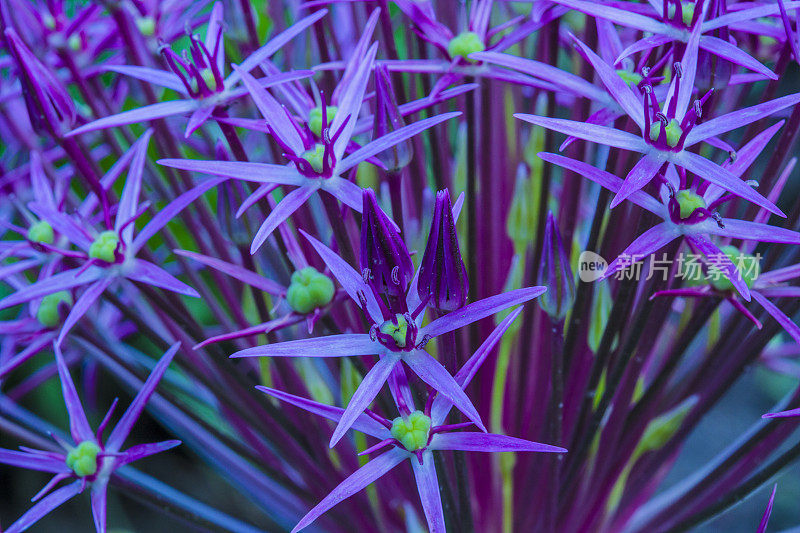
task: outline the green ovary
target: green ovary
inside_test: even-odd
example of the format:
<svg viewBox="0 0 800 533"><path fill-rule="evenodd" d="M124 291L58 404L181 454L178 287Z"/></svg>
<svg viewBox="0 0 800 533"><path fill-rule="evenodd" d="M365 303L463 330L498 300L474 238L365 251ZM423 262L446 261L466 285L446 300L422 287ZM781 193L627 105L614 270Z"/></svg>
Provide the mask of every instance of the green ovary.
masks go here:
<svg viewBox="0 0 800 533"><path fill-rule="evenodd" d="M213 72L210 68L205 68L201 70L201 75L206 86L212 91L216 91L217 87L216 79Z"/></svg>
<svg viewBox="0 0 800 533"><path fill-rule="evenodd" d="M643 78L642 76L634 72L631 72L623 69L619 69L616 71L619 76L624 81L629 84L637 85L642 82Z"/></svg>
<svg viewBox="0 0 800 533"><path fill-rule="evenodd" d="M400 314L396 314L394 320L386 320L379 328L380 332L386 335L390 335L394 340L398 347L403 348L406 346L406 339L408 328L408 323L405 317Z"/></svg>
<svg viewBox="0 0 800 533"><path fill-rule="evenodd" d="M409 451L415 451L424 448L427 444L432 423L430 418L420 411L415 411L406 417L399 417L393 420L390 432L393 437L397 440Z"/></svg>
<svg viewBox="0 0 800 533"><path fill-rule="evenodd" d="M321 106L313 109L309 112L308 124L311 131L320 138L322 135L323 115ZM327 125L329 128L338 110L338 106L326 106L326 113Z"/></svg>
<svg viewBox="0 0 800 533"><path fill-rule="evenodd" d="M49 244L54 243L54 232L50 224L45 221L41 220L30 226L27 236L30 241Z"/></svg>
<svg viewBox="0 0 800 533"><path fill-rule="evenodd" d="M115 252L119 242L119 238L116 232L109 230L101 233L90 246L89 253L89 257L111 263L116 260L116 256Z"/></svg>
<svg viewBox="0 0 800 533"><path fill-rule="evenodd" d="M309 266L293 273L291 278L291 282L286 294L286 298L289 305L296 313L306 314L317 308L326 305L332 300L335 290L332 280L325 275L319 272L313 267Z"/></svg>
<svg viewBox="0 0 800 533"><path fill-rule="evenodd" d="M759 260L754 256L740 252L738 248L729 245L721 248L722 252L726 255L737 268L743 280L748 287L751 287L759 272ZM729 291L734 289L733 285L729 279L724 274L720 274L716 279L712 278L711 283L714 288L720 291Z"/></svg>
<svg viewBox="0 0 800 533"><path fill-rule="evenodd" d="M150 36L154 35L156 27L156 23L154 18L150 16L142 17L136 19L136 23L137 27L141 33L145 36Z"/></svg>
<svg viewBox="0 0 800 533"><path fill-rule="evenodd" d="M98 466L98 462L97 457L101 450L97 444L91 441L84 441L68 452L66 459L66 465L79 477L84 477L93 475L97 472Z"/></svg>
<svg viewBox="0 0 800 533"><path fill-rule="evenodd" d="M317 173L322 173L324 166L325 146L322 144L316 144L314 148L308 150L302 154L302 158L306 160Z"/></svg>
<svg viewBox="0 0 800 533"><path fill-rule="evenodd" d="M705 200L700 196L689 190L681 190L677 192L675 197L679 204L680 208L680 215L681 219L687 219L696 209L708 207Z"/></svg>
<svg viewBox="0 0 800 533"><path fill-rule="evenodd" d="M680 125L676 119L671 119L665 128L666 140L668 145L675 148L679 143L682 132ZM660 136L662 125L660 121L657 121L651 124L650 133L650 139L655 142Z"/></svg>
<svg viewBox="0 0 800 533"><path fill-rule="evenodd" d="M461 57L469 61L474 62L467 57L472 53L485 51L485 46L478 33L467 31L461 33L452 39L448 45L448 53L452 58Z"/></svg>
<svg viewBox="0 0 800 533"><path fill-rule="evenodd" d="M682 2L681 7L682 22L688 27L690 27L694 16L695 6L693 3L687 2ZM670 4L668 12L670 18L674 17L676 7L674 4Z"/></svg>
<svg viewBox="0 0 800 533"><path fill-rule="evenodd" d="M58 307L63 302L70 306L72 305L73 301L71 294L67 291L61 291L47 295L43 298L36 315L37 319L43 326L50 327L55 327L60 321L60 317Z"/></svg>

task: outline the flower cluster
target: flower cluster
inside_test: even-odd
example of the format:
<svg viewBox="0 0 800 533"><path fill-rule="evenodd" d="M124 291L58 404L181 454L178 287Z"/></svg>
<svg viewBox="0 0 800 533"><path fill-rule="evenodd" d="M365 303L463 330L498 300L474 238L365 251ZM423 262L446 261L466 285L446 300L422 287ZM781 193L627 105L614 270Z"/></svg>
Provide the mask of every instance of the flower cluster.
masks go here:
<svg viewBox="0 0 800 533"><path fill-rule="evenodd" d="M600 532L684 531L709 521L716 528L767 531L768 521L797 524L796 509L782 500L799 486L789 474L762 504L727 512L800 457L794 429L800 413L800 207L796 166L800 127L800 1L574 0L527 2L401 0L292 2L3 0L0 4L0 455L3 494L0 531L54 528L66 501L88 491L91 510L60 527L104 532L124 522L106 507L115 491L151 505L159 514L127 513L131 529L150 530L176 519L193 530L263 531ZM29 471L53 475L31 499ZM108 434L118 399L128 393L133 399ZM624 275L645 265L663 276ZM686 276L688 253L698 276ZM697 454L697 427L705 440Z"/></svg>

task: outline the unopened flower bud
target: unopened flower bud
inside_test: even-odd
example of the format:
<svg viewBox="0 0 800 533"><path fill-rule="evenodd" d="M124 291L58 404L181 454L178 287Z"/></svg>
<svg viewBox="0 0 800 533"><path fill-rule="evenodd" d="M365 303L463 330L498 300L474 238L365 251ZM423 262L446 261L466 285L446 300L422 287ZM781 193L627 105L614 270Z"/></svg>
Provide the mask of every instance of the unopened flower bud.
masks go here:
<svg viewBox="0 0 800 533"><path fill-rule="evenodd" d="M394 226L387 216L378 205L375 193L370 189L363 189L363 204L361 238L360 265L366 281L379 293L392 297L399 297L405 294L406 289L414 274L414 269L409 252Z"/></svg>
<svg viewBox="0 0 800 533"><path fill-rule="evenodd" d="M460 251L449 193L446 189L437 193L433 218L425 252L422 259L418 283L418 295L423 301L430 298L429 302L431 306L441 311L451 311L462 307L466 302L469 290L469 284L465 267Z"/></svg>
<svg viewBox="0 0 800 533"><path fill-rule="evenodd" d="M373 126L373 140L404 127L405 123L399 108L389 74L385 65L376 67L375 74L376 98L376 111ZM389 172L397 172L409 164L413 155L413 148L410 140L405 140L375 155L386 167Z"/></svg>
<svg viewBox="0 0 800 533"><path fill-rule="evenodd" d="M335 290L332 280L327 276L319 272L314 267L310 266L293 273L291 277L291 282L286 295L286 299L290 307L297 313L306 314L317 308L327 305L333 298Z"/></svg>
<svg viewBox="0 0 800 533"><path fill-rule="evenodd" d="M537 300L542 308L553 320L563 320L574 301L575 295L575 290L573 274L553 215L549 213L547 218L539 274L539 284L547 287L547 291Z"/></svg>

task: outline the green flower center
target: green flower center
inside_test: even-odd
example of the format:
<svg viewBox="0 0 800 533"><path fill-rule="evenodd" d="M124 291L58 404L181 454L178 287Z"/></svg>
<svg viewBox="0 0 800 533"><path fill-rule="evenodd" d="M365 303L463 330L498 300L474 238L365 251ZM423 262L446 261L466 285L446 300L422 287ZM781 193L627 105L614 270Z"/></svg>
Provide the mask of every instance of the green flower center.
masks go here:
<svg viewBox="0 0 800 533"><path fill-rule="evenodd" d="M745 284L750 287L759 274L759 259L749 254L742 253L738 248L729 245L721 248L723 252L737 268ZM728 277L723 274L711 278L711 283L714 288L720 291L729 291L734 289L733 285Z"/></svg>
<svg viewBox="0 0 800 533"><path fill-rule="evenodd" d="M692 21L694 16L695 6L693 3L687 2L682 2L681 7L682 22L688 27L691 26ZM669 6L668 11L669 18L673 18L675 14L676 10L676 5L671 3Z"/></svg>
<svg viewBox="0 0 800 533"><path fill-rule="evenodd" d="M62 302L71 307L73 303L72 295L67 291L63 290L47 295L43 298L36 315L38 322L44 326L52 328L60 323L59 306Z"/></svg>
<svg viewBox="0 0 800 533"><path fill-rule="evenodd" d="M432 423L431 418L427 416L422 412L417 410L413 412L406 417L399 417L393 420L391 430L390 430L392 437L399 441L407 450L412 452L424 448L427 444Z"/></svg>
<svg viewBox="0 0 800 533"><path fill-rule="evenodd" d="M615 70L619 77L628 84L637 85L642 82L643 78L640 74L622 69Z"/></svg>
<svg viewBox="0 0 800 533"><path fill-rule="evenodd" d="M155 34L156 23L154 18L150 16L144 16L136 19L135 23L142 35L147 36L151 36Z"/></svg>
<svg viewBox="0 0 800 533"><path fill-rule="evenodd" d="M116 261L116 250L120 242L118 234L115 231L109 230L101 233L90 246L89 253L89 257L112 263Z"/></svg>
<svg viewBox="0 0 800 533"><path fill-rule="evenodd" d="M683 132L678 121L674 118L669 121L665 129L665 132L667 144L671 147L675 147L678 145L681 136ZM661 121L656 121L651 124L650 133L650 139L655 142L660 137L662 126Z"/></svg>
<svg viewBox="0 0 800 533"><path fill-rule="evenodd" d="M684 189L678 191L675 196L676 199L680 207L680 217L684 219L688 218L696 209L708 207L703 197L689 190Z"/></svg>
<svg viewBox="0 0 800 533"><path fill-rule="evenodd" d="M394 319L387 320L380 325L379 330L382 334L391 336L399 348L406 348L406 339L409 325L405 317L400 314L396 314Z"/></svg>
<svg viewBox="0 0 800 533"><path fill-rule="evenodd" d="M322 144L316 144L315 147L303 153L301 157L309 163L315 172L320 173L323 171L324 166L325 146Z"/></svg>
<svg viewBox="0 0 800 533"><path fill-rule="evenodd" d="M54 233L53 229L48 222L41 220L31 225L27 235L28 239L34 242L53 244L54 240Z"/></svg>
<svg viewBox="0 0 800 533"><path fill-rule="evenodd" d="M448 45L448 53L452 58L461 57L471 62L475 62L467 57L472 53L485 51L485 45L477 33L470 31L465 31L453 38Z"/></svg>
<svg viewBox="0 0 800 533"><path fill-rule="evenodd" d="M84 477L93 475L97 472L98 466L97 457L101 450L97 444L91 441L84 441L68 452L66 459L66 465L79 477Z"/></svg>
<svg viewBox="0 0 800 533"><path fill-rule="evenodd" d="M217 87L216 79L214 76L213 72L210 68L206 67L207 68L202 69L200 73L203 80L207 87L212 91L216 91Z"/></svg>
<svg viewBox="0 0 800 533"><path fill-rule="evenodd" d="M322 136L323 115L322 106L312 109L309 113L308 124L311 131L318 137ZM325 110L325 114L327 121L326 123L329 128L338 110L338 106L326 106Z"/></svg>
<svg viewBox="0 0 800 533"><path fill-rule="evenodd" d="M82 45L81 39L79 35L74 33L68 38L67 45L71 51L78 51L81 49Z"/></svg>
<svg viewBox="0 0 800 533"><path fill-rule="evenodd" d="M335 290L332 280L327 276L319 272L313 267L309 266L293 273L286 297L289 306L297 313L306 314L318 308L328 304L332 300Z"/></svg>

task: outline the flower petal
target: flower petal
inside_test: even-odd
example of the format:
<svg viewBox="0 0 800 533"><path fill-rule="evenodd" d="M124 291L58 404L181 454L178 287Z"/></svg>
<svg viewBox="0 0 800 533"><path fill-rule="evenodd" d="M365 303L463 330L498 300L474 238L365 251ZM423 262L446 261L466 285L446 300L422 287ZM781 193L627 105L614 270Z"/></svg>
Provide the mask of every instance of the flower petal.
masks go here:
<svg viewBox="0 0 800 533"><path fill-rule="evenodd" d="M70 422L70 433L76 444L86 440L94 441L94 435L87 418L68 368L66 364L59 346L54 343L54 349L56 364L61 382L62 394L68 413Z"/></svg>
<svg viewBox="0 0 800 533"><path fill-rule="evenodd" d="M145 160L149 142L153 130L148 128L130 149L133 153L133 157L129 166L127 176L115 218L115 225L114 230L118 232L122 229L121 234L122 241L127 244L132 241L134 224L127 224L136 214L140 194Z"/></svg>
<svg viewBox="0 0 800 533"><path fill-rule="evenodd" d="M663 222L649 229L638 237L613 261L609 265L601 279L606 279L622 268L629 266L634 263L653 253L680 236L679 230L671 223Z"/></svg>
<svg viewBox="0 0 800 533"><path fill-rule="evenodd" d="M197 108L199 104L193 100L174 100L176 101L161 102L134 109L106 117L101 118L77 128L67 133L67 137L107 128L142 122L190 112Z"/></svg>
<svg viewBox="0 0 800 533"><path fill-rule="evenodd" d="M513 306L524 303L537 297L546 291L546 287L534 286L510 291L480 300L467 305L462 308L447 314L431 322L420 331L419 335L433 337L452 331Z"/></svg>
<svg viewBox="0 0 800 533"><path fill-rule="evenodd" d="M296 189L287 194L272 210L259 228L252 242L249 253L254 254L258 250L277 227L284 222L312 196L316 191L316 187L310 186L304 186Z"/></svg>
<svg viewBox="0 0 800 533"><path fill-rule="evenodd" d="M163 442L138 444L124 451L117 461L117 467L125 465L130 463L150 456L159 453L172 449L180 445L182 441L176 440L161 441Z"/></svg>
<svg viewBox="0 0 800 533"><path fill-rule="evenodd" d="M639 136L609 127L563 119L559 119L527 114L515 113L515 117L522 120L548 129L593 142L632 151L644 153L648 150L648 146Z"/></svg>
<svg viewBox="0 0 800 533"><path fill-rule="evenodd" d="M106 442L106 449L115 453L119 451L122 445L128 436L134 424L141 414L179 348L181 343L177 342L168 349L151 372L147 379L128 408L122 416L110 434Z"/></svg>
<svg viewBox="0 0 800 533"><path fill-rule="evenodd" d="M104 69L129 76L173 90L185 95L187 90L178 76L171 72L138 66L124 65L105 65Z"/></svg>
<svg viewBox="0 0 800 533"><path fill-rule="evenodd" d="M149 262L139 259L135 259L133 263L133 267L125 274L128 279L157 287L188 296L198 298L201 296L194 289L177 279L161 268Z"/></svg>
<svg viewBox="0 0 800 533"><path fill-rule="evenodd" d="M249 357L342 357L362 355L377 355L386 350L377 342L372 340L368 334L337 334L326 336L287 341L244 349L232 354L230 358Z"/></svg>
<svg viewBox="0 0 800 533"><path fill-rule="evenodd" d="M58 489L42 499L32 507L19 519L6 529L6 533L18 533L24 531L53 510L78 494L83 490L84 482L79 479L74 482Z"/></svg>
<svg viewBox="0 0 800 533"><path fill-rule="evenodd" d="M556 446L538 443L518 438L495 434L472 432L456 432L452 433L437 433L432 447L441 450L455 450L485 452L540 452L563 453L568 451L566 449Z"/></svg>
<svg viewBox="0 0 800 533"><path fill-rule="evenodd" d="M306 181L293 166L232 161L203 161L184 159L162 159L157 162L165 166L224 177L262 183L272 183L297 186L303 185Z"/></svg>
<svg viewBox="0 0 800 533"><path fill-rule="evenodd" d="M800 342L800 327L792 321L792 319L784 313L773 303L758 291L754 290L750 292L754 300L762 306L796 342Z"/></svg>
<svg viewBox="0 0 800 533"><path fill-rule="evenodd" d="M92 283L81 295L70 310L59 333L56 343L61 345L66 335L102 294L114 280L115 278L108 277L99 280Z"/></svg>
<svg viewBox="0 0 800 533"><path fill-rule="evenodd" d="M610 203L611 208L615 207L633 193L640 190L648 184L655 176L659 170L666 162L649 154L645 154L633 167L624 180L619 190Z"/></svg>
<svg viewBox="0 0 800 533"><path fill-rule="evenodd" d="M378 362L374 365L364 377L354 393L338 422L330 441L330 448L334 447L338 442L370 405L380 391L400 359L400 353L390 352L380 357Z"/></svg>
<svg viewBox="0 0 800 533"><path fill-rule="evenodd" d="M750 292L749 288L742 277L736 266L727 255L720 250L711 240L702 235L696 234L686 236L687 240L705 256L709 264L712 265L729 279L731 283L746 301L751 301Z"/></svg>
<svg viewBox="0 0 800 533"><path fill-rule="evenodd" d="M719 38L708 35L705 35L700 38L699 46L706 51L753 71L761 74L773 80L777 80L778 76L768 68L762 64L757 60L739 48L729 42Z"/></svg>
<svg viewBox="0 0 800 533"><path fill-rule="evenodd" d="M0 448L0 464L8 465L31 470L54 473L54 474L71 472L64 461L59 460L49 456L42 455Z"/></svg>
<svg viewBox="0 0 800 533"><path fill-rule="evenodd" d="M2 309L23 303L63 290L67 290L79 286L93 282L102 277L106 274L105 270L97 267L90 267L83 272L80 272L81 268L71 269L40 280L30 285L26 286L12 294L0 300L0 309Z"/></svg>
<svg viewBox="0 0 800 533"><path fill-rule="evenodd" d="M422 350L403 355L403 360L417 375L422 380L451 401L453 405L471 420L480 430L487 431L476 409L461 387L443 366L439 362L426 352Z"/></svg>
<svg viewBox="0 0 800 533"><path fill-rule="evenodd" d="M425 515L430 533L446 533L446 529L438 479L435 466L433 459L433 455L428 451L423 454L423 462L413 459L411 461L418 491Z"/></svg>
<svg viewBox="0 0 800 533"><path fill-rule="evenodd" d="M173 252L180 256L188 257L237 279L242 282L257 288L272 295L276 295L280 296L285 294L286 288L282 285L278 283L237 265L223 261L219 259L189 251L177 249Z"/></svg>
<svg viewBox="0 0 800 533"><path fill-rule="evenodd" d="M294 533L306 527L327 511L342 501L357 493L390 471L409 456L408 452L395 448L370 461L358 469L335 488L302 518L292 531Z"/></svg>

